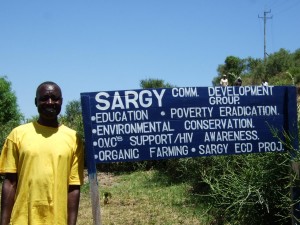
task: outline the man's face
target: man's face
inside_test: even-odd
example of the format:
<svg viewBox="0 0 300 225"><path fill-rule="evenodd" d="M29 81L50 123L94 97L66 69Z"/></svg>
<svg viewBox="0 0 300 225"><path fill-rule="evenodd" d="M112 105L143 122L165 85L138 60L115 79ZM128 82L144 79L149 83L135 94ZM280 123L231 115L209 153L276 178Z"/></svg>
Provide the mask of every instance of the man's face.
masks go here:
<svg viewBox="0 0 300 225"><path fill-rule="evenodd" d="M60 88L56 85L45 84L40 87L37 91L35 102L39 112L40 116L46 119L55 119L60 112L61 110L62 100L62 96Z"/></svg>

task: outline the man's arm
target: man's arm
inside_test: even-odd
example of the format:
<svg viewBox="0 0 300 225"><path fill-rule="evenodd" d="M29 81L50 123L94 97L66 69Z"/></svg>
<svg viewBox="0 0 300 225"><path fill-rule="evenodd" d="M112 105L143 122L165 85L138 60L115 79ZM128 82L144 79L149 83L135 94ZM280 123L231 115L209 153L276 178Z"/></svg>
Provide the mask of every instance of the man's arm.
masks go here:
<svg viewBox="0 0 300 225"><path fill-rule="evenodd" d="M76 224L78 212L80 195L80 186L78 185L71 185L69 186L68 197L68 225L74 225Z"/></svg>
<svg viewBox="0 0 300 225"><path fill-rule="evenodd" d="M10 221L12 211L14 204L15 197L17 186L17 174L15 173L7 173L5 176L5 178L2 185L1 204L1 225L8 225Z"/></svg>

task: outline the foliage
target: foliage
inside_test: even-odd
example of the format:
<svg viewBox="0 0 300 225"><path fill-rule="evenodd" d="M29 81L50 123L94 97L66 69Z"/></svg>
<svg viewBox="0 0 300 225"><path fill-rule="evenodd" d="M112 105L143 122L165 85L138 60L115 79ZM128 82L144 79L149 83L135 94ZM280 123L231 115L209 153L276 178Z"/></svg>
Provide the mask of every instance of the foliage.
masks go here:
<svg viewBox="0 0 300 225"><path fill-rule="evenodd" d="M292 65L291 55L288 51L284 49L280 49L279 51L269 55L266 62L266 74L267 78L269 78L277 75L283 72L286 72Z"/></svg>
<svg viewBox="0 0 300 225"><path fill-rule="evenodd" d="M152 79L148 79L142 80L140 82L140 87L144 89L151 88L167 88L174 87L174 86L168 83L165 83L163 80L159 79L154 79L150 78Z"/></svg>
<svg viewBox="0 0 300 225"><path fill-rule="evenodd" d="M216 86L219 85L219 81L224 73L228 75L229 84L233 85L235 79L239 76L243 79L243 85L260 85L263 79L266 79L270 85L296 85L300 83L300 49L298 49L292 53L284 49L280 49L279 51L269 55L265 62L261 59L255 59L251 57L248 57L244 59L237 57L233 56L229 56L225 58L224 64L219 65L217 69L218 75L213 78L212 84Z"/></svg>
<svg viewBox="0 0 300 225"><path fill-rule="evenodd" d="M84 133L82 115L81 102L78 100L74 100L69 102L68 102L66 106L65 114L60 116L60 121L67 126L77 131L80 136L80 137L84 138Z"/></svg>
<svg viewBox="0 0 300 225"><path fill-rule="evenodd" d="M245 60L239 58L234 56L227 56L225 60L225 64L221 65L219 65L217 70L220 77L221 76L225 74L227 75L227 78L230 85L233 85L235 81L238 77L242 75L243 72L246 68ZM220 80L218 77L218 79L214 79L215 85L218 84L217 80L219 81Z"/></svg>
<svg viewBox="0 0 300 225"><path fill-rule="evenodd" d="M211 157L188 158L170 161L166 161L165 167L160 167L160 172L165 174L175 182L188 182L192 184L192 192L193 200L196 205L203 205L208 209L208 214L213 216L219 224L225 224L225 222L232 224L239 224L251 225L262 224L266 225L271 224L287 224L290 220L290 188L289 184L290 180L290 155L287 153L269 153L265 154L257 154Z"/></svg>
<svg viewBox="0 0 300 225"><path fill-rule="evenodd" d="M269 79L269 83L273 84L271 85L280 86L284 86L293 85L294 83L294 77L288 72L284 72L277 74L277 75L270 78Z"/></svg>
<svg viewBox="0 0 300 225"><path fill-rule="evenodd" d="M288 159L284 154L271 153L265 154L242 156L235 156L216 158L213 159L214 163L214 167L200 171L201 177L204 183L209 186L209 190L207 194L201 195L201 199L205 200L212 214L223 214L223 221L227 221L233 224L247 224L251 225L260 224L284 224L284 218L290 221L289 214L290 206L284 201L290 190L287 186L289 179L289 167L287 163Z"/></svg>
<svg viewBox="0 0 300 225"><path fill-rule="evenodd" d="M241 59L237 57L232 56L228 56L225 60L225 72L230 74L234 74L236 77L240 76L244 69L245 69L244 60Z"/></svg>
<svg viewBox="0 0 300 225"><path fill-rule="evenodd" d="M0 77L0 131L1 129L0 136L0 146L3 146L4 141L10 131L15 127L20 124L23 118L22 114L20 112L19 108L17 104L17 98L14 92L12 91L11 86L11 82L6 79L8 78L4 77Z"/></svg>
<svg viewBox="0 0 300 225"><path fill-rule="evenodd" d="M31 117L26 119L26 123L28 123L33 122L38 120L39 116L40 115L33 115L35 116L31 116Z"/></svg>
<svg viewBox="0 0 300 225"><path fill-rule="evenodd" d="M250 78L249 82L244 82L245 84L252 85L258 84L257 81L261 81L266 78L264 74L265 74L265 68L264 63L262 59L256 59L249 57L245 60L246 62L246 70L244 71L245 77L250 77ZM242 80L246 81L245 79Z"/></svg>
<svg viewBox="0 0 300 225"><path fill-rule="evenodd" d="M295 84L299 84L300 82L300 49L297 50L293 53L292 53L291 57L292 65L289 69L288 72L293 76L295 80Z"/></svg>

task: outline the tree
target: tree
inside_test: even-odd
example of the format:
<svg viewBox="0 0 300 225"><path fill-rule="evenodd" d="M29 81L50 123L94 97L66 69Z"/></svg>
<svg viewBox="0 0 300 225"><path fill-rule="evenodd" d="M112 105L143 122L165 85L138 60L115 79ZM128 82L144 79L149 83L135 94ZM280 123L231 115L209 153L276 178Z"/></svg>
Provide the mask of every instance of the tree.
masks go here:
<svg viewBox="0 0 300 225"><path fill-rule="evenodd" d="M221 76L224 74L226 74L230 85L233 85L236 79L243 74L244 70L246 69L245 60L239 58L234 56L227 56L225 60L225 64L219 65L217 69L219 76ZM217 86L219 79L220 81L220 77L216 79L214 77L213 84Z"/></svg>
<svg viewBox="0 0 300 225"><path fill-rule="evenodd" d="M245 68L244 61L244 60L234 56L228 56L225 60L225 71L228 73L233 73L237 75L237 76L241 75L241 74Z"/></svg>
<svg viewBox="0 0 300 225"><path fill-rule="evenodd" d="M292 57L288 50L282 49L281 49L277 52L272 54L267 58L266 67L266 76L269 78L277 75L281 73L285 72L293 65L292 61Z"/></svg>
<svg viewBox="0 0 300 225"><path fill-rule="evenodd" d="M218 75L212 79L212 85L219 85L220 77L224 74L228 75L229 84L232 85L235 79L239 76L241 76L243 80L243 85L260 85L263 79L268 80L270 85L296 85L300 83L300 49L297 49L294 53L290 53L289 51L282 48L279 51L269 55L266 62L262 59L257 58L257 59L250 57L243 59L234 56L230 56L226 57L224 64L218 65L217 71Z"/></svg>
<svg viewBox="0 0 300 225"><path fill-rule="evenodd" d="M140 87L145 89L148 88L168 88L173 87L175 86L168 83L165 83L163 80L159 79L144 79L146 80L141 80L140 83Z"/></svg>
<svg viewBox="0 0 300 225"><path fill-rule="evenodd" d="M84 136L83 122L82 117L82 113L81 104L79 100L75 100L68 102L66 106L65 115L63 115L60 117L60 121L64 123L67 126L77 131L79 135L83 138Z"/></svg>
<svg viewBox="0 0 300 225"><path fill-rule="evenodd" d="M294 79L295 83L299 83L300 81L300 49L297 49L292 55L293 66L291 68L290 67L288 72L294 77Z"/></svg>
<svg viewBox="0 0 300 225"><path fill-rule="evenodd" d="M249 82L244 84L251 85L255 85L260 84L265 77L264 78L265 69L264 62L262 59L258 59L250 57L249 57L244 60L245 66L244 74L249 80Z"/></svg>
<svg viewBox="0 0 300 225"><path fill-rule="evenodd" d="M0 77L0 143L2 148L5 139L11 130L15 127L20 124L23 118L23 116L21 113L17 104L17 98L14 92L12 91L11 86L11 82L9 82L5 76L4 77Z"/></svg>

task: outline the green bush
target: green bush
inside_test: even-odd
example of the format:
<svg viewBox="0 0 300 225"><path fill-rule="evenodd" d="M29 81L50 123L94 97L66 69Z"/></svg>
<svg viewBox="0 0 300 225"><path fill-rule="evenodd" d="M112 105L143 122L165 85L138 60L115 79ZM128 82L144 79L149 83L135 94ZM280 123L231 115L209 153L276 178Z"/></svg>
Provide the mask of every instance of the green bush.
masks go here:
<svg viewBox="0 0 300 225"><path fill-rule="evenodd" d="M5 140L5 139L9 133L14 127L18 126L23 118L23 115L20 113L19 108L17 103L17 99L15 94L12 90L11 86L11 82L8 81L6 77L0 77L0 147L0 152L1 152L3 144Z"/></svg>
<svg viewBox="0 0 300 225"><path fill-rule="evenodd" d="M187 181L191 182L193 188L191 194L192 200L196 204L203 204L206 206L208 213L214 217L217 224L225 224L226 222L232 224L247 225L290 224L290 220L291 201L290 197L291 179L291 158L289 153L267 153L261 154L257 154L194 158L190 158L166 161L165 168L161 167L161 172L166 174L175 181Z"/></svg>

